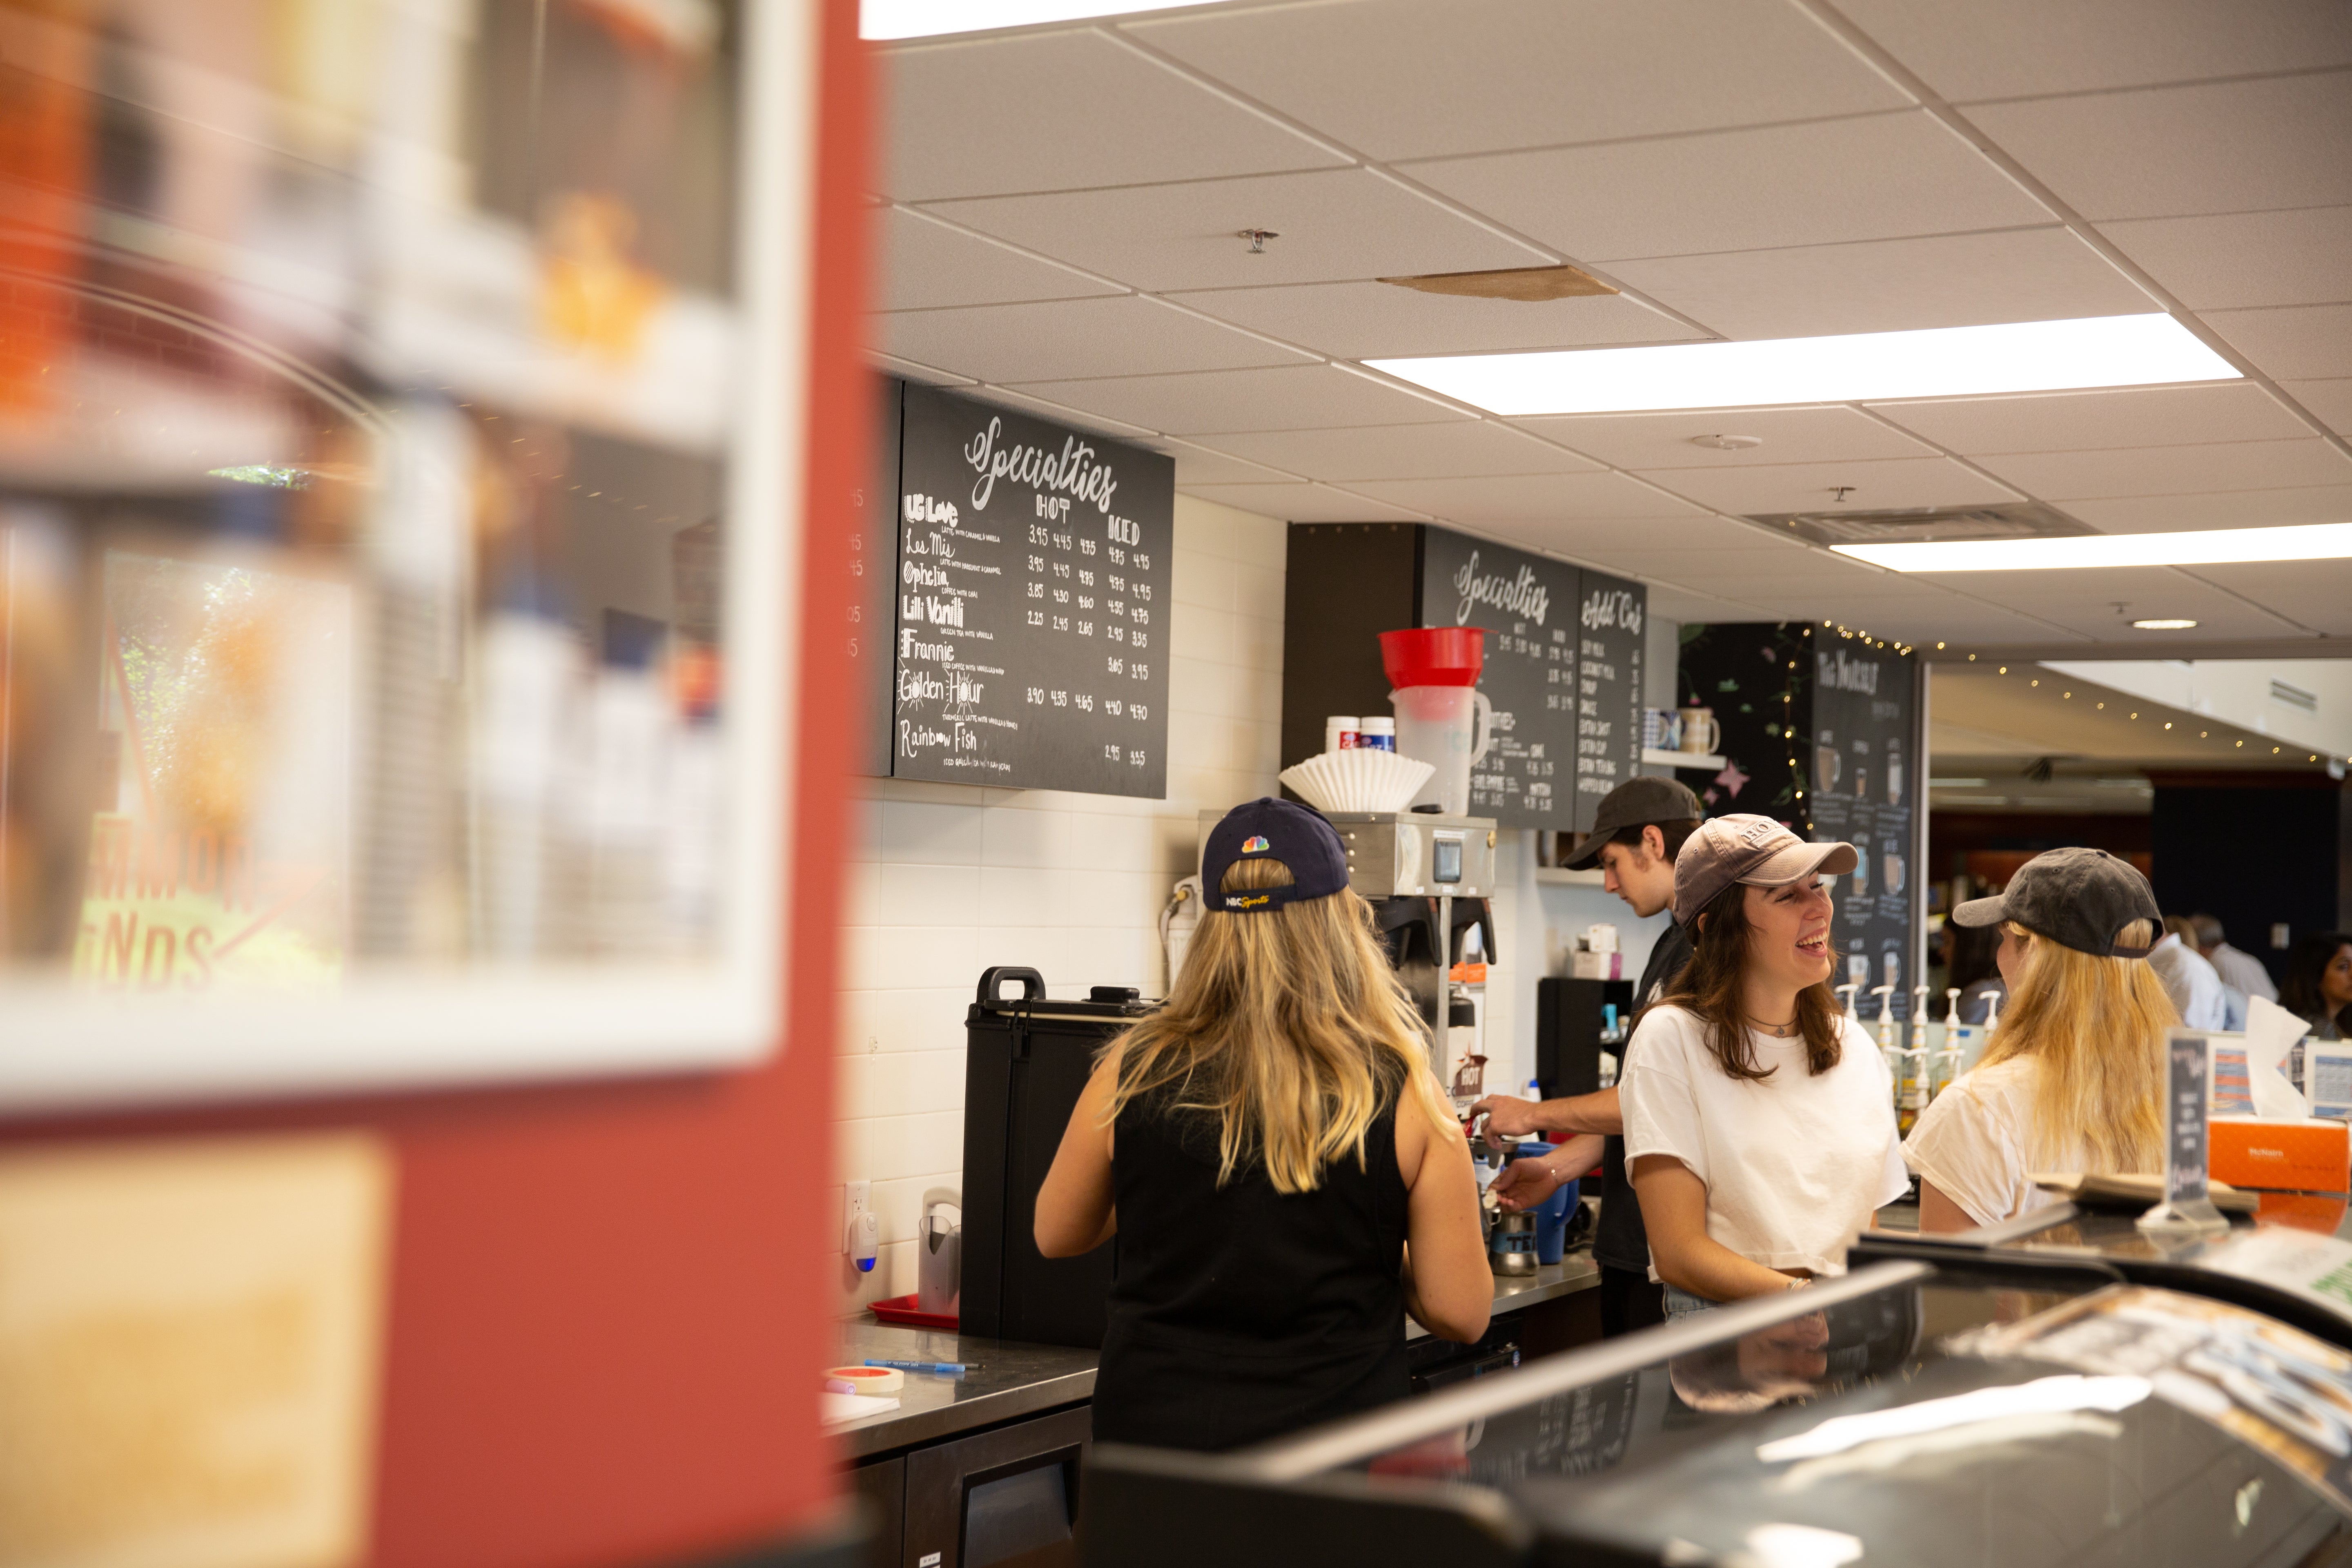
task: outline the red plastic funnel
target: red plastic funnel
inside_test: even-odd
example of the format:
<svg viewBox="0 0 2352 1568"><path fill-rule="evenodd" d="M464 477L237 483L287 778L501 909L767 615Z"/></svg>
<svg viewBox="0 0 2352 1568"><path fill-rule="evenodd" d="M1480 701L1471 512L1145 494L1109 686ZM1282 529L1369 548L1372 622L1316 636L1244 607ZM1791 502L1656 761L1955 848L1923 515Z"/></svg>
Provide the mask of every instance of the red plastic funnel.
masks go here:
<svg viewBox="0 0 2352 1568"><path fill-rule="evenodd" d="M1385 672L1394 689L1418 686L1475 687L1483 666L1483 629L1476 627L1442 627L1391 631L1379 634Z"/></svg>

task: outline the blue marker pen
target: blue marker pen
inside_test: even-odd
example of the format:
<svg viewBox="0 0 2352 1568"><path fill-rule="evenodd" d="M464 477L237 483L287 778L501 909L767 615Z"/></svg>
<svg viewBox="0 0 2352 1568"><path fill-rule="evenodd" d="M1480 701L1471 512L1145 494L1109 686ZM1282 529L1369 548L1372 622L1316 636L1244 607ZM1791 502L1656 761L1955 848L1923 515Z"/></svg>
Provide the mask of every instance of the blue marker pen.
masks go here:
<svg viewBox="0 0 2352 1568"><path fill-rule="evenodd" d="M869 1367L892 1369L905 1372L950 1376L960 1376L978 1363L919 1362L921 1361L867 1358L863 1364Z"/></svg>

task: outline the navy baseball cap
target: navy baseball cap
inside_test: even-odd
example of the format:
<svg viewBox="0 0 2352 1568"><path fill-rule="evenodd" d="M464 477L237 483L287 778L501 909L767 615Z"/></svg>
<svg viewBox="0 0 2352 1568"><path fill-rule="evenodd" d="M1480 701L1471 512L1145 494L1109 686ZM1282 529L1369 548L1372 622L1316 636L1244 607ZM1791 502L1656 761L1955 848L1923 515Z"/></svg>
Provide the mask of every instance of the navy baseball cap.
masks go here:
<svg viewBox="0 0 2352 1568"><path fill-rule="evenodd" d="M1334 896L1349 886L1346 853L1337 830L1320 813L1305 805L1264 796L1230 810L1210 832L1202 853L1202 879L1208 909L1231 912L1255 912L1282 907L1292 902ZM1236 861L1266 858L1283 862L1294 875L1293 885L1230 893L1222 890L1224 875Z"/></svg>

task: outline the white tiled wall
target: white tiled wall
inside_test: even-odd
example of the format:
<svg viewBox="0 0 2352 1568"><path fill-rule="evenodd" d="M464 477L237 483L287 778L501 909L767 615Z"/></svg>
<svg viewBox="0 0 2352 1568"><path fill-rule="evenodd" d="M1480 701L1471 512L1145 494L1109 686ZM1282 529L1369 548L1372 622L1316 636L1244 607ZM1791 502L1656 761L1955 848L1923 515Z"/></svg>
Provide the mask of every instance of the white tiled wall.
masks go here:
<svg viewBox="0 0 2352 1568"><path fill-rule="evenodd" d="M884 1246L872 1275L839 1266L842 1308L916 1289L915 1235L925 1188L960 1185L965 1012L982 968L996 963L1036 967L1055 996L1082 995L1090 984L1129 984L1157 995L1164 977L1155 926L1174 882L1192 869L1196 812L1276 792L1278 765L1285 524L1179 495L1174 510L1168 798L1162 801L867 780L861 827L852 847L838 1079L837 1175L871 1181Z"/></svg>

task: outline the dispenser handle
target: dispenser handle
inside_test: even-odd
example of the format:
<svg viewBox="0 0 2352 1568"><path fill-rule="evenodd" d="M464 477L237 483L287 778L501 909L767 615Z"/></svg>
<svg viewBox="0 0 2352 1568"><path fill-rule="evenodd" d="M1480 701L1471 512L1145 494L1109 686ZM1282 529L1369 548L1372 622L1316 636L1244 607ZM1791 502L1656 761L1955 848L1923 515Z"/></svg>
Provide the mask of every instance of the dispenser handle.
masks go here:
<svg viewBox="0 0 2352 1568"><path fill-rule="evenodd" d="M1002 1004L1001 983L1008 978L1021 981L1024 1001L1044 1001L1046 997L1046 985L1040 972L1029 967L1006 965L988 967L980 978L977 1000L982 1006Z"/></svg>

